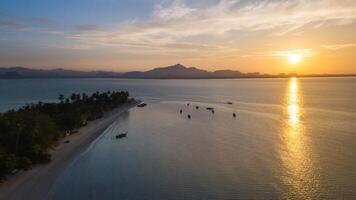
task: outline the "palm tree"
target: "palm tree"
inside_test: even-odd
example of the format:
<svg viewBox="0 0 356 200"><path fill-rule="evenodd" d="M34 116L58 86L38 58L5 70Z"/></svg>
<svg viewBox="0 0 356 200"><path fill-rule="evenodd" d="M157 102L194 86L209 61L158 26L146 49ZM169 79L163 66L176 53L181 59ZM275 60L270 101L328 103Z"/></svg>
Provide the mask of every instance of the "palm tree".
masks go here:
<svg viewBox="0 0 356 200"><path fill-rule="evenodd" d="M76 95L77 94L73 93L70 98L72 102L75 102L76 100Z"/></svg>
<svg viewBox="0 0 356 200"><path fill-rule="evenodd" d="M64 95L62 94L60 94L58 98L61 103L63 103L64 99Z"/></svg>

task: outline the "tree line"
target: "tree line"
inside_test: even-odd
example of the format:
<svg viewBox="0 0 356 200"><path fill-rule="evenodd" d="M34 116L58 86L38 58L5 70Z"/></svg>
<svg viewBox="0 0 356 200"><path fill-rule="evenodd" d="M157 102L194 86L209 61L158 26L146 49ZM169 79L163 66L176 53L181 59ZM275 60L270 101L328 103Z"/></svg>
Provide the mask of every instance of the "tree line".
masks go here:
<svg viewBox="0 0 356 200"><path fill-rule="evenodd" d="M35 104L29 104L22 107L17 110L11 110L4 113L0 114L0 181L5 179L7 174L9 174L15 170L28 170L34 164L46 163L51 160L51 156L48 152L48 148L52 147L62 138L67 134L73 133L77 129L87 124L87 121L91 121L102 117L104 113L113 109L119 105L128 101L129 93L124 91L119 92L113 91L101 92L103 93L96 92L90 95L73 93L71 96L67 97L61 94L58 98L59 102L55 103L47 103L39 102Z"/></svg>

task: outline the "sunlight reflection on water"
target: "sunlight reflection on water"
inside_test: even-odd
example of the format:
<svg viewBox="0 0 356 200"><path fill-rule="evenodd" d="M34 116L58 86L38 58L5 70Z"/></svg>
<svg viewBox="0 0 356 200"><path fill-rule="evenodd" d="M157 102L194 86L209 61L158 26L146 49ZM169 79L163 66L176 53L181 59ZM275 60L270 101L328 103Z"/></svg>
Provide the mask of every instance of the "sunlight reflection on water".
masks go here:
<svg viewBox="0 0 356 200"><path fill-rule="evenodd" d="M290 78L289 85L286 95L286 109L288 117L285 124L285 129L283 137L284 149L282 152L282 160L287 172L283 177L283 182L288 186L287 193L283 196L288 199L292 198L309 199L315 199L320 191L320 187L318 173L313 165L313 161L311 157L311 151L310 144L307 139L303 123L301 121L301 110L302 104L301 95L301 91L299 87L299 83L297 78Z"/></svg>

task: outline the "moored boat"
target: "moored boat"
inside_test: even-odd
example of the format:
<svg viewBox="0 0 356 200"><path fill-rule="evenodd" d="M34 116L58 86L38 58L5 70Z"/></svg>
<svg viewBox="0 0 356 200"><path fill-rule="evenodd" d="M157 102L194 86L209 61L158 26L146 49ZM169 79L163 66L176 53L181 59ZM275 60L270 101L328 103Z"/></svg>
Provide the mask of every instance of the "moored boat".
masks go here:
<svg viewBox="0 0 356 200"><path fill-rule="evenodd" d="M115 139L121 139L127 137L127 132L119 134L118 133L115 137L117 138Z"/></svg>
<svg viewBox="0 0 356 200"><path fill-rule="evenodd" d="M144 107L148 105L145 103L140 103L142 104L138 104L137 107Z"/></svg>

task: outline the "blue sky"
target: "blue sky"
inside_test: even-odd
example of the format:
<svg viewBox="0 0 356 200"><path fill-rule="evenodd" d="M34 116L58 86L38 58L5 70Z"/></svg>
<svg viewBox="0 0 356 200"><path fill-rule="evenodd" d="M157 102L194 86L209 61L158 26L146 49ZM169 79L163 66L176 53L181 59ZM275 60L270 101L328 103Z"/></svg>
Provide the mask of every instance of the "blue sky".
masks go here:
<svg viewBox="0 0 356 200"><path fill-rule="evenodd" d="M141 70L178 63L199 67L211 70L227 68L245 71L257 71L273 73L295 71L314 73L325 71L334 73L355 72L356 59L349 53L356 50L356 0L350 0L227 0L25 0L0 0L0 66L12 66L19 65L37 68L54 68L59 67L84 70L93 70L97 69L118 71ZM288 67L287 58L289 54L299 54L303 61L298 68Z"/></svg>
<svg viewBox="0 0 356 200"><path fill-rule="evenodd" d="M105 26L110 26L123 20L147 17L153 8L154 4L154 0L143 0L145 1L133 0L126 1L120 0L46 0L29 0L25 1L21 0L1 0L1 11L25 20L38 19L43 19L54 20L60 23L67 25L94 24L99 24Z"/></svg>

